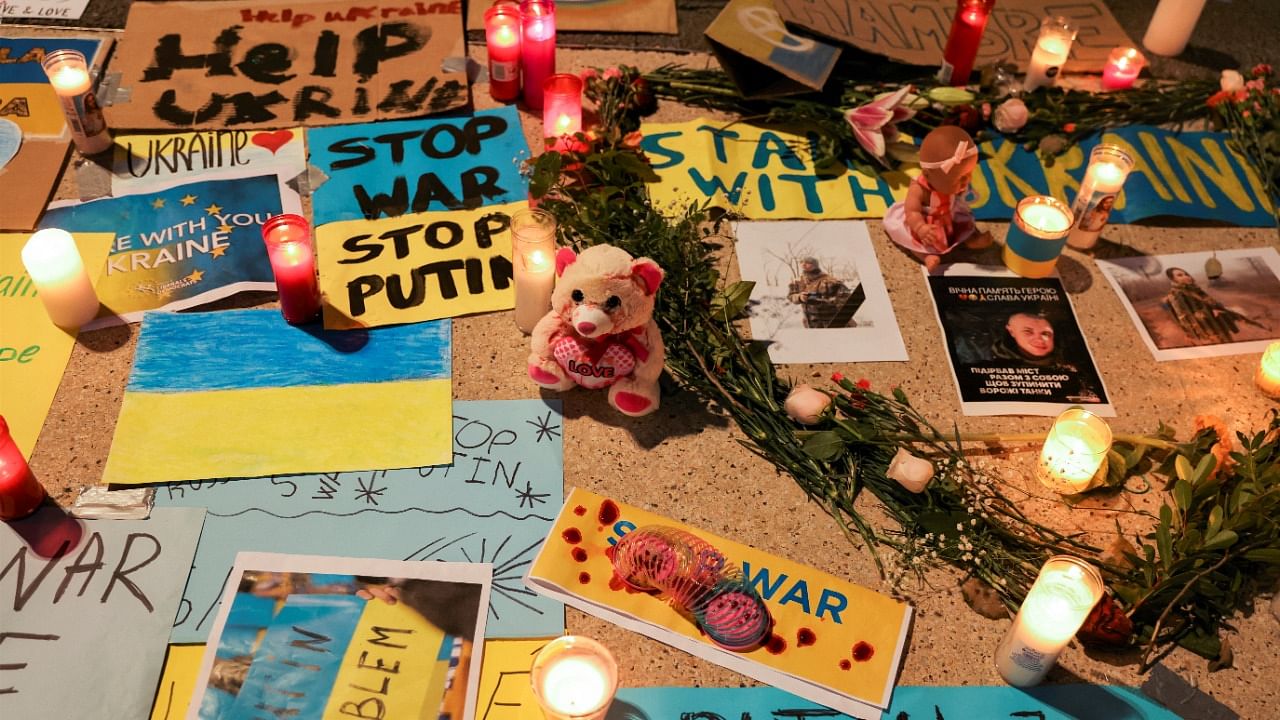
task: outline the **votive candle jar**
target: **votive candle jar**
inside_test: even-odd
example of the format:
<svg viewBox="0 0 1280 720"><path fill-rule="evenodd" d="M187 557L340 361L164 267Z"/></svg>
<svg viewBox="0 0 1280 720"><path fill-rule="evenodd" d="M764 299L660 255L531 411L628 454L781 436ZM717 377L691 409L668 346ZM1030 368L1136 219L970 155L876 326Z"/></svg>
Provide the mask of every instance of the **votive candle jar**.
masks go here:
<svg viewBox="0 0 1280 720"><path fill-rule="evenodd" d="M1112 444L1112 431L1103 419L1083 408L1069 408L1057 417L1044 442L1037 466L1037 477L1044 486L1062 494L1076 494L1089 489L1095 476L1102 467Z"/></svg>
<svg viewBox="0 0 1280 720"><path fill-rule="evenodd" d="M581 636L563 636L548 643L536 655L532 666L531 677L533 692L546 717L550 720L604 720L615 695L618 684L617 663L607 648L593 639Z"/></svg>
<svg viewBox="0 0 1280 720"><path fill-rule="evenodd" d="M1133 158L1120 146L1112 144L1100 144L1092 150L1089 164L1072 208L1074 222L1067 243L1075 249L1085 250L1095 246L1102 231L1106 225L1111 211L1134 164Z"/></svg>
<svg viewBox="0 0 1280 720"><path fill-rule="evenodd" d="M76 147L82 154L91 155L101 153L111 148L113 144L102 110L93 91L93 84L85 57L78 50L60 49L47 53L42 62L42 66L62 107Z"/></svg>
<svg viewBox="0 0 1280 720"><path fill-rule="evenodd" d="M1053 556L1045 563L1023 602L1008 633L1000 645L996 655L997 669L1006 682L1017 687L1029 687L1039 683L1056 662L1062 651L1079 630L1096 604L1101 600L1105 587L1097 569L1087 562L1071 556Z"/></svg>
<svg viewBox="0 0 1280 720"><path fill-rule="evenodd" d="M1052 274L1073 224L1074 217L1070 209L1062 202L1049 196L1038 195L1025 197L1017 204L1014 217L1007 234L1003 256L1006 266L1023 277L1040 278Z"/></svg>
<svg viewBox="0 0 1280 720"><path fill-rule="evenodd" d="M1024 89L1030 91L1046 85L1050 86L1054 84L1068 58L1072 44L1078 31L1065 17L1045 17L1042 22L1037 42L1030 59L1024 83Z"/></svg>
<svg viewBox="0 0 1280 720"><path fill-rule="evenodd" d="M316 271L316 258L309 225L305 218L295 214L282 214L268 219L262 226L262 233L277 286L281 310L285 320L291 324L308 323L320 313L321 300Z"/></svg>

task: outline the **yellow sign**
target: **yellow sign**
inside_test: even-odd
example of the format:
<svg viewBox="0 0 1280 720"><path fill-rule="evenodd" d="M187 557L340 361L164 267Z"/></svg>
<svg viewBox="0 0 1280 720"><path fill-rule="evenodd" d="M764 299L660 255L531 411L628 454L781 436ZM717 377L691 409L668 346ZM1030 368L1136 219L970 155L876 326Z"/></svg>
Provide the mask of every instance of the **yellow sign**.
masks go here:
<svg viewBox="0 0 1280 720"><path fill-rule="evenodd" d="M528 640L504 639L486 639L477 700L476 720L545 720L532 690L530 672L534 656L551 638Z"/></svg>
<svg viewBox="0 0 1280 720"><path fill-rule="evenodd" d="M321 225L317 231L317 249L325 328L347 329L415 322L513 308L514 298L509 227L511 214L528 206L524 201L469 210L410 214L392 218L346 221Z"/></svg>
<svg viewBox="0 0 1280 720"><path fill-rule="evenodd" d="M29 238L29 234L0 234L0 415L4 416L19 448L25 457L29 457L41 429L75 343L76 331L63 331L51 322L20 257L21 249ZM75 235L84 265L93 279L98 276L114 238L111 234L86 234Z"/></svg>
<svg viewBox="0 0 1280 720"><path fill-rule="evenodd" d="M176 720L186 717L206 645L169 645L167 654L156 698L152 708L151 720Z"/></svg>

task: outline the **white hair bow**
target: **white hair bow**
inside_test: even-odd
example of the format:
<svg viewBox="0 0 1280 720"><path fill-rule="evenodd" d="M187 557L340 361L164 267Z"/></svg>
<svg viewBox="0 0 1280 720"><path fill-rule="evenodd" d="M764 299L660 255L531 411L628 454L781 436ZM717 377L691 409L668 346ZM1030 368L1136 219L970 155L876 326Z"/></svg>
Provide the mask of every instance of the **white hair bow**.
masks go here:
<svg viewBox="0 0 1280 720"><path fill-rule="evenodd" d="M978 151L976 145L972 144L968 141L962 141L958 145L953 156L941 161L935 162L920 162L919 166L924 169L941 169L944 173L948 173L966 159L977 155Z"/></svg>

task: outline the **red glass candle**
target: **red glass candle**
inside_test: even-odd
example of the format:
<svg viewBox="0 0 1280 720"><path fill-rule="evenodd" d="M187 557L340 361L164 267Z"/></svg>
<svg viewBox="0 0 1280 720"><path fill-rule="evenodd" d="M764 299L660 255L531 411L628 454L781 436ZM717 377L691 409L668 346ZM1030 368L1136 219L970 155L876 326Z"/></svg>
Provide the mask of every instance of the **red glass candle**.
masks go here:
<svg viewBox="0 0 1280 720"><path fill-rule="evenodd" d="M494 100L502 102L514 101L520 94L521 20L519 4L504 0L499 0L484 13L488 59L490 93Z"/></svg>
<svg viewBox="0 0 1280 720"><path fill-rule="evenodd" d="M19 519L28 516L38 508L46 495L44 488L34 477L23 455L11 435L6 421L0 415L0 519L7 520Z"/></svg>
<svg viewBox="0 0 1280 720"><path fill-rule="evenodd" d="M1107 63L1104 67L1102 78L1102 89L1107 90L1120 90L1132 88L1136 80L1146 63L1145 56L1135 48L1116 47L1111 53Z"/></svg>
<svg viewBox="0 0 1280 720"><path fill-rule="evenodd" d="M313 319L320 312L320 295L316 273L315 255L308 223L305 218L295 214L285 214L272 217L261 228L277 285L282 314L288 323L295 324L305 323Z"/></svg>
<svg viewBox="0 0 1280 720"><path fill-rule="evenodd" d="M955 86L963 86L968 82L991 11L996 0L959 0L945 50L943 63L938 74L938 81Z"/></svg>
<svg viewBox="0 0 1280 720"><path fill-rule="evenodd" d="M582 129L582 98L583 82L578 76L571 74L556 74L547 78L543 85L544 97L543 121L544 125L544 137L557 139L554 146L558 149L565 145L571 137Z"/></svg>
<svg viewBox="0 0 1280 720"><path fill-rule="evenodd" d="M521 59L523 96L529 109L540 110L544 105L543 88L545 80L555 73L555 50L556 40L555 7L553 0L522 0L520 6L522 21Z"/></svg>

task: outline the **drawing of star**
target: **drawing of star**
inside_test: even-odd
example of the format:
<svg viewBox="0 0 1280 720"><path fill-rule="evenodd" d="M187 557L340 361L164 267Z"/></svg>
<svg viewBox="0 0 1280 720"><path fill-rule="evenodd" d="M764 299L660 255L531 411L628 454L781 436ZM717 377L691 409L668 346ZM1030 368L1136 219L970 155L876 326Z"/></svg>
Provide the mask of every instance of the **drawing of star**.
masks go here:
<svg viewBox="0 0 1280 720"><path fill-rule="evenodd" d="M552 416L552 412L549 410L545 417L534 420L526 420L526 423L532 425L536 428L536 442L541 443L544 438L553 442L555 438L560 437L560 425L551 426Z"/></svg>
<svg viewBox="0 0 1280 720"><path fill-rule="evenodd" d="M220 245L214 247L210 252L210 256L217 258L223 257L229 245Z"/></svg>
<svg viewBox="0 0 1280 720"><path fill-rule="evenodd" d="M200 270L193 270L185 279L193 283L201 281L204 274L204 272Z"/></svg>
<svg viewBox="0 0 1280 720"><path fill-rule="evenodd" d="M154 209L162 209L165 205L165 200L162 198L156 198L151 204Z"/></svg>
<svg viewBox="0 0 1280 720"><path fill-rule="evenodd" d="M356 492L356 498L365 500L367 504L378 505L376 496L381 496L386 489L385 487L379 488L375 487L375 481L373 477L370 477L368 485L366 487L365 480L358 478L357 481L359 488Z"/></svg>
<svg viewBox="0 0 1280 720"><path fill-rule="evenodd" d="M222 232L227 233L231 232L234 228L230 225L225 223L216 227L216 229Z"/></svg>
<svg viewBox="0 0 1280 720"><path fill-rule="evenodd" d="M184 207L193 205L197 200L197 196L189 194L180 199L181 203Z"/></svg>
<svg viewBox="0 0 1280 720"><path fill-rule="evenodd" d="M222 210L222 208L216 204L212 204L205 209L206 213L210 215L214 215L220 213Z"/></svg>
<svg viewBox="0 0 1280 720"><path fill-rule="evenodd" d="M526 488L522 491L517 491L516 496L519 499L521 508L525 507L526 500L528 505L532 509L536 503L546 504L546 500L542 498L549 497L549 493L540 494L534 493L530 482L526 482Z"/></svg>

